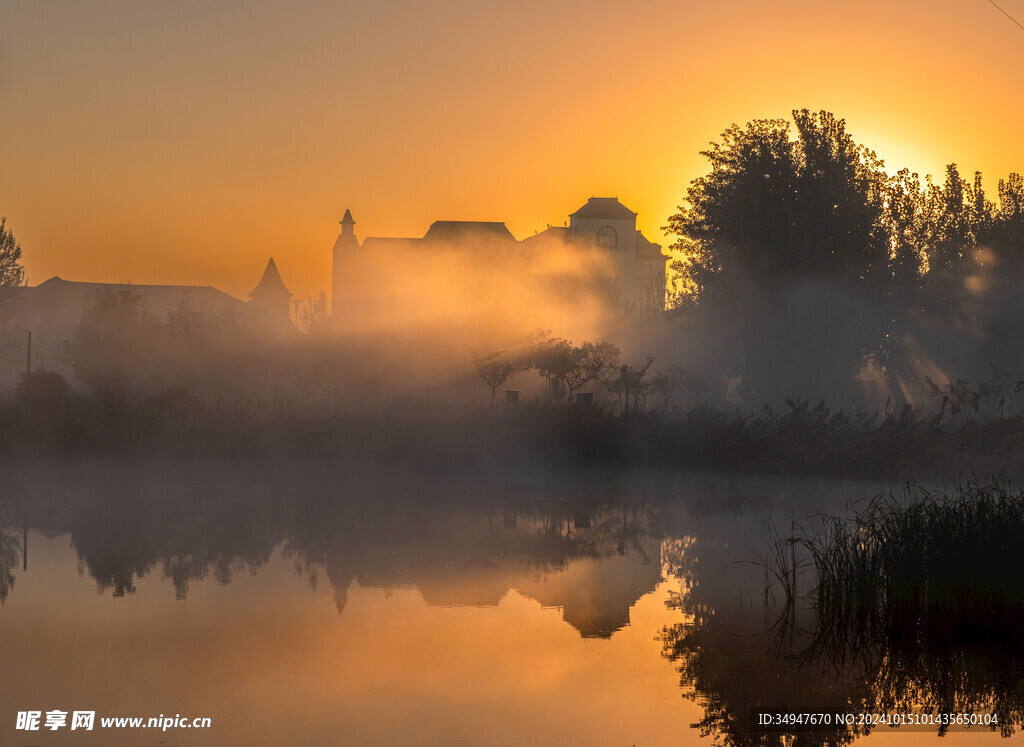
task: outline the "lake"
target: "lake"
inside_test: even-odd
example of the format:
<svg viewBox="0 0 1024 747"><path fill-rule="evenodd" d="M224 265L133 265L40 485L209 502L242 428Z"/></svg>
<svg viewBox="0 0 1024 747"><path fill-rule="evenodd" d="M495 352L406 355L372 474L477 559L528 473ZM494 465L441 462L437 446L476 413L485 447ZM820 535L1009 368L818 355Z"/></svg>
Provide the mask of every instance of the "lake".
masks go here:
<svg viewBox="0 0 1024 747"><path fill-rule="evenodd" d="M765 569L756 559L769 551L771 535L820 511L839 511L886 488L874 483L686 473L481 476L390 475L357 465L273 460L266 462L30 462L12 470L0 501L4 527L0 576L4 710L1 730L3 744L608 744L753 743L766 736L748 723L753 705L842 710L874 685L852 669L823 677L821 663L799 659L805 644L797 631L777 627L777 606L765 604ZM935 742L935 730L876 730L853 741L879 743ZM992 683L992 696L1016 704L1022 679ZM40 730L16 729L18 713L40 712ZM70 728L75 711L95 713L94 729ZM157 719L150 727L103 725L109 718ZM51 712L65 713L67 724L52 731L44 723ZM991 742L999 733L974 730L953 735Z"/></svg>

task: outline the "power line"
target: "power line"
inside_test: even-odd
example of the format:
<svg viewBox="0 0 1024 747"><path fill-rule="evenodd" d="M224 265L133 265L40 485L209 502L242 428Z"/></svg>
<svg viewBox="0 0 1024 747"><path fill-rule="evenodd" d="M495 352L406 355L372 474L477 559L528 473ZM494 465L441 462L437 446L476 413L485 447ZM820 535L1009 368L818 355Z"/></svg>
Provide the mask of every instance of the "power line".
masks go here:
<svg viewBox="0 0 1024 747"><path fill-rule="evenodd" d="M1024 26L998 5L992 0L987 0L1016 25L1024 31Z"/></svg>

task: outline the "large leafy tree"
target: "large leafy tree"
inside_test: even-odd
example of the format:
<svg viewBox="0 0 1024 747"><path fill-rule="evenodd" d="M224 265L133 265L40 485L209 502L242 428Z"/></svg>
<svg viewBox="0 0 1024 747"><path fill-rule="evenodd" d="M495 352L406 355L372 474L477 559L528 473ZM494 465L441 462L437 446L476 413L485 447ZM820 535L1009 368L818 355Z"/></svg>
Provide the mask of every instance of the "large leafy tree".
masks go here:
<svg viewBox="0 0 1024 747"><path fill-rule="evenodd" d="M999 207L990 206L989 220L979 239L995 251L1001 263L1019 267L1024 257L1024 177L1018 173L1011 173L1008 177L998 182Z"/></svg>
<svg viewBox="0 0 1024 747"><path fill-rule="evenodd" d="M744 264L754 271L761 264L775 264L775 260L758 250L766 246L786 247L792 240L792 214L795 210L794 187L797 167L795 151L789 136L789 124L782 120L754 120L742 128L734 124L722 134L722 142L712 143L710 149L702 152L712 165L710 173L693 181L680 212L669 218L668 231L680 238L671 248L681 252L683 259L675 264L676 272L683 277L688 290L698 294L704 292L722 276Z"/></svg>
<svg viewBox="0 0 1024 747"><path fill-rule="evenodd" d="M721 279L747 273L763 284L801 278L836 280L871 288L890 275L889 245L883 219L886 181L883 165L871 150L856 144L846 131L844 121L827 112L814 113L802 110L793 112L796 134L786 120L757 120L725 130L720 141L702 153L711 163L711 173L692 182L680 212L670 217L668 230L680 238L673 247L684 257L675 267L692 292L707 292Z"/></svg>
<svg viewBox="0 0 1024 747"><path fill-rule="evenodd" d="M25 273L22 263L22 256L21 247L10 230L6 226L6 217L0 217L0 287L18 286L25 283Z"/></svg>
<svg viewBox="0 0 1024 747"><path fill-rule="evenodd" d="M773 391L784 388L834 399L876 386L880 374L899 382L899 393L908 392L905 382L919 379L922 362L958 369L969 379L990 366L1008 369L1019 366L1019 353L1004 343L1024 335L1024 303L1017 287L1024 272L1024 181L1018 173L998 182L997 202L988 197L979 172L971 177L951 163L937 179L903 170L890 177L872 151L854 142L842 120L827 112L794 111L792 120L758 120L730 128L703 154L711 165L707 175L692 181L683 204L668 223L681 259L674 264L680 301L701 304L701 327L716 336L714 366L742 378L745 391Z"/></svg>
<svg viewBox="0 0 1024 747"><path fill-rule="evenodd" d="M791 120L755 120L742 127L733 124L703 155L710 161L711 172L691 183L680 211L671 217L668 229L679 237L674 247L684 258L674 269L682 274L689 300L700 302L702 326L716 333L714 366L731 381L742 382L745 397L780 391L846 401L853 397L854 379L868 354L892 337L891 316L882 304L868 303L868 299L887 295L897 269L886 212L890 182L879 159L847 133L845 122L830 113L797 110ZM915 251L901 249L900 270L916 283L920 260ZM904 210L916 220L918 191L913 191ZM912 188L913 180L908 173L904 180Z"/></svg>
<svg viewBox="0 0 1024 747"><path fill-rule="evenodd" d="M870 149L855 143L845 129L845 122L826 111L815 115L803 110L793 113L799 135L796 145L798 156L797 211L794 217L797 251L792 260L797 269L854 284L878 285L888 274L889 247L883 225L884 189L887 178L881 162Z"/></svg>

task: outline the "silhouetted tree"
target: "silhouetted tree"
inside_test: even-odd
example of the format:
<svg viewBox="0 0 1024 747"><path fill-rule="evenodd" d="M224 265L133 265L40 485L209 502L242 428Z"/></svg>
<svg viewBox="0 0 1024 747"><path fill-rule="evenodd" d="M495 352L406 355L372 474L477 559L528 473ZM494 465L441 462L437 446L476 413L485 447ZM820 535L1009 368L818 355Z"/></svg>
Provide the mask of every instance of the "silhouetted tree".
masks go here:
<svg viewBox="0 0 1024 747"><path fill-rule="evenodd" d="M490 389L492 397L492 405L495 401L496 389L504 384L512 373L518 370L522 370L524 366L506 358L501 358L505 351L496 351L473 359L477 372Z"/></svg>
<svg viewBox="0 0 1024 747"><path fill-rule="evenodd" d="M654 361L649 356L645 362L631 365L622 365L612 370L603 378L602 382L607 390L619 396L622 406L623 416L628 416L630 400L632 396L634 408L638 407L640 399L651 391L651 383L645 380L646 373Z"/></svg>
<svg viewBox="0 0 1024 747"><path fill-rule="evenodd" d="M925 266L927 238L929 231L928 209L918 174L903 168L887 181L885 188L886 213L885 218L892 254L891 260L893 287L908 292L919 286Z"/></svg>
<svg viewBox="0 0 1024 747"><path fill-rule="evenodd" d="M924 197L925 230L921 249L927 261L928 271L923 277L925 288L925 303L934 311L946 314L962 293L964 277L973 270L975 247L980 236L989 230L991 206L985 199L980 173L976 173L972 186L960 176L957 164L949 164L946 169L946 176L941 189L929 180Z"/></svg>
<svg viewBox="0 0 1024 747"><path fill-rule="evenodd" d="M772 391L801 382L802 394L834 398L858 397L865 370L874 366L874 381L888 381L888 391L911 397L923 395L919 363L924 359L956 361L966 378L977 377L979 366L1016 367L1016 356L1001 342L1024 335L1024 303L1016 287L1024 271L1024 181L1017 173L1000 182L998 208L987 196L980 173L965 179L956 164L949 164L939 181L903 170L890 177L872 151L852 141L843 121L828 112L793 111L793 124L782 120L756 120L741 127L733 124L703 155L710 161L710 173L691 182L685 201L666 229L676 235L676 304L681 307L699 305L702 327L727 332L729 350L716 365L747 370L743 385Z"/></svg>
<svg viewBox="0 0 1024 747"><path fill-rule="evenodd" d="M559 401L565 396L563 379L571 364L570 358L572 346L569 341L559 338L551 338L545 334L538 339L530 346L529 355L530 363L547 382L549 394L553 400Z"/></svg>
<svg viewBox="0 0 1024 747"><path fill-rule="evenodd" d="M328 312L328 303L326 291L321 290L316 298L307 295L304 303L299 307L297 323L301 331L307 335L324 333L330 326L330 316Z"/></svg>
<svg viewBox="0 0 1024 747"><path fill-rule="evenodd" d="M692 290L699 295L706 292L723 271L732 271L747 260L754 260L761 249L788 245L792 238L791 217L795 210L794 186L797 170L795 149L789 137L789 124L782 120L754 120L742 128L734 124L722 134L722 143L711 143L711 149L701 152L711 163L711 173L692 182L679 213L670 217L667 230L680 238L671 248L681 253L684 259L672 267L693 286Z"/></svg>
<svg viewBox="0 0 1024 747"><path fill-rule="evenodd" d="M874 153L852 141L844 121L825 111L815 114L802 110L793 112L798 137L791 138L789 123L783 120L755 120L741 128L735 124L724 132L721 141L702 153L711 163L711 173L692 182L680 212L670 217L667 230L680 238L672 247L685 257L673 267L697 293L707 292L714 279L746 271L762 283L774 283L793 278L814 278L836 280L865 287L874 287L888 275L889 247L883 223L885 172Z"/></svg>
<svg viewBox="0 0 1024 747"><path fill-rule="evenodd" d="M569 341L559 338L552 338L544 336L531 345L529 355L531 363L548 382L551 395L558 402L567 393L570 399L579 389L598 378L605 370L616 365L620 352L616 346L604 341L597 343L584 342L579 346L575 346Z"/></svg>
<svg viewBox="0 0 1024 747"><path fill-rule="evenodd" d="M572 347L569 353L569 361L570 365L564 376L564 382L568 390L570 401L578 390L598 378L602 372L615 366L618 361L620 354L619 348L610 343L603 341L598 343L584 342L580 347Z"/></svg>
<svg viewBox="0 0 1024 747"><path fill-rule="evenodd" d="M1024 261L1024 177L1018 173L1011 173L1007 179L998 181L999 208L993 206L991 220L987 231L982 238L985 243L995 251L1001 262L1010 264L1018 271Z"/></svg>
<svg viewBox="0 0 1024 747"><path fill-rule="evenodd" d="M884 280L888 270L889 248L882 222L886 176L882 163L870 149L855 143L845 129L845 121L825 111L813 115L805 109L792 113L800 136L797 143L798 163L796 190L798 210L794 217L798 250L793 262L795 272L804 269L814 275L843 280L846 284L876 286Z"/></svg>
<svg viewBox="0 0 1024 747"><path fill-rule="evenodd" d="M8 287L24 285L25 279L25 273L22 263L22 256L21 247L10 230L6 228L6 217L0 217L0 287Z"/></svg>
<svg viewBox="0 0 1024 747"><path fill-rule="evenodd" d="M176 335L192 337L201 337L209 334L214 326L214 321L207 313L194 307L188 296L184 296L176 308L167 312L167 322L169 330Z"/></svg>
<svg viewBox="0 0 1024 747"><path fill-rule="evenodd" d="M675 363L669 363L665 368L656 370L651 383L652 392L661 395L664 399L664 408L668 409L673 395L686 384L687 373L682 367Z"/></svg>

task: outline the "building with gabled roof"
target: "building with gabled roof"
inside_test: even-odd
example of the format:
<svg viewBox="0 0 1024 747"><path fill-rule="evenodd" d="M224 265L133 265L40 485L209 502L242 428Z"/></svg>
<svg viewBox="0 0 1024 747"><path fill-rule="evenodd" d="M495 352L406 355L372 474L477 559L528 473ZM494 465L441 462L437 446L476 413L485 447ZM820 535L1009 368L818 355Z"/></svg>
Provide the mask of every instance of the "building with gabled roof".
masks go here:
<svg viewBox="0 0 1024 747"><path fill-rule="evenodd" d="M557 236L563 241L587 248L596 247L606 251L616 262L620 300L623 310L647 315L664 312L666 299L666 267L669 257L663 254L660 245L648 240L636 226L637 214L623 205L614 197L590 197L587 203L571 214L567 228L546 231L539 235Z"/></svg>
<svg viewBox="0 0 1024 747"><path fill-rule="evenodd" d="M65 342L71 341L86 315L106 293L126 290L139 297L139 312L160 323L166 323L182 312L201 317L211 324L233 327L246 326L257 332L269 330L278 331L290 327L289 308L290 291L286 288L274 261L271 257L259 283L250 295L252 300L247 303L211 286L167 285L71 281L55 276L35 286L3 289L3 297L12 303L12 315L16 318L18 327L32 333L32 369L45 368L70 376L71 372L65 361Z"/></svg>
<svg viewBox="0 0 1024 747"><path fill-rule="evenodd" d="M409 293L429 293L412 273L404 273L390 266L394 257L439 245L468 248L489 260L504 252L514 252L519 244L542 248L548 240L570 247L589 248L596 247L606 251L614 262L621 311L647 315L661 313L665 309L667 256L662 253L660 245L650 241L636 227L637 214L612 197L593 197L569 216L568 226L550 227L520 243L502 221L435 221L421 238L396 238L366 237L361 243L355 236L351 211L347 209L341 222L342 228L333 248L332 316L343 329L348 319L389 306ZM381 268L390 268L385 275Z"/></svg>

